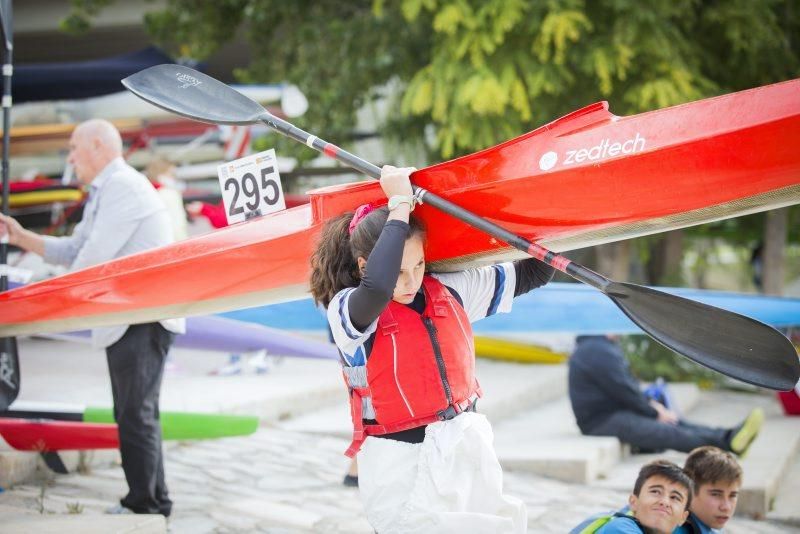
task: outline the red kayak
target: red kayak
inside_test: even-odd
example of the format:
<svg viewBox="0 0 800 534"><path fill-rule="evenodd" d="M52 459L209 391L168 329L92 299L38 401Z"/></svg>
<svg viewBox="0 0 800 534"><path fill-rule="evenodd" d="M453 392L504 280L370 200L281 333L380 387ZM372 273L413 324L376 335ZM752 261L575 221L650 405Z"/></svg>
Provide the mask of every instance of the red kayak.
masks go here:
<svg viewBox="0 0 800 534"><path fill-rule="evenodd" d="M4 441L11 449L45 452L49 451L118 448L118 428L113 422L112 408L104 408L61 405L49 406L43 403L33 403L17 402L7 411L0 412L0 452ZM160 419L163 440L182 440L213 439L225 437L250 435L258 429L258 417L240 415L178 412L161 412Z"/></svg>
<svg viewBox="0 0 800 534"><path fill-rule="evenodd" d="M591 105L496 147L420 170L411 177L416 184L522 236L558 252L785 206L800 201L800 79L627 117L613 116L605 103ZM382 196L376 182L361 182L310 191L310 204L242 223L210 234L31 285L0 295L0 336L59 331L216 312L306 297L310 254L324 221L364 202L380 201ZM489 236L425 205L416 211L428 226L427 257L433 270L450 270L522 256L518 252Z"/></svg>
<svg viewBox="0 0 800 534"><path fill-rule="evenodd" d="M0 441L4 440L14 450L44 452L66 450L110 449L118 448L118 433L116 424L89 423L61 421L33 421L24 419L0 418Z"/></svg>

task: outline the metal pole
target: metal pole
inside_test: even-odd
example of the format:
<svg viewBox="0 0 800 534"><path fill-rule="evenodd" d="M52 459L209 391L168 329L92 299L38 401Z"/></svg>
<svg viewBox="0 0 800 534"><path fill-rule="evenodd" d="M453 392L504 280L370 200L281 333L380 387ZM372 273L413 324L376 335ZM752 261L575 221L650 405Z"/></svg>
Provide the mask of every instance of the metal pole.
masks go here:
<svg viewBox="0 0 800 534"><path fill-rule="evenodd" d="M12 4L10 0L3 0L2 20L4 49L4 59L2 67L3 83L2 103L3 115L2 181L2 213L8 216L10 183L9 168L10 122L10 115L12 100L12 77L13 71L12 62L13 52L12 23ZM8 245L7 234L0 239L0 292L8 289L8 267L7 263Z"/></svg>

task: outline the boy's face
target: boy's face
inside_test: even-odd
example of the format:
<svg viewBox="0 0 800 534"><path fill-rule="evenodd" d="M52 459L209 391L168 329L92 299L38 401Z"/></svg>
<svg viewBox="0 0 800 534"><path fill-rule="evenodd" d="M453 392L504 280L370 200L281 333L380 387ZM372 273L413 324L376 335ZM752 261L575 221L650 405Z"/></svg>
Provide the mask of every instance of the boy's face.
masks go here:
<svg viewBox="0 0 800 534"><path fill-rule="evenodd" d="M704 523L713 529L722 529L735 512L741 482L735 481L733 482L720 482L704 484L698 488L691 504L691 511Z"/></svg>
<svg viewBox="0 0 800 534"><path fill-rule="evenodd" d="M689 512L686 508L688 497L688 489L682 485L671 481L661 476L655 475L646 480L642 486L639 495L630 495L629 502L632 512L642 525L661 534L669 534L686 520Z"/></svg>

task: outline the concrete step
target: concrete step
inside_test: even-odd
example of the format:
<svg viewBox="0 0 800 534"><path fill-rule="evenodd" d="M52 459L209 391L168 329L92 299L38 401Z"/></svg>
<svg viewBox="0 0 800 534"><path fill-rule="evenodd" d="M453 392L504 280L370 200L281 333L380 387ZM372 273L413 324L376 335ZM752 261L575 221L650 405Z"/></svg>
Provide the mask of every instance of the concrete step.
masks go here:
<svg viewBox="0 0 800 534"><path fill-rule="evenodd" d="M52 515L35 513L30 510L0 505L0 517L2 517L2 533L7 534L107 534L159 534L167 532L167 523L163 515L85 515L78 513L70 515L66 514Z"/></svg>
<svg viewBox="0 0 800 534"><path fill-rule="evenodd" d="M772 510L767 513L767 519L800 530L800 452L797 452L791 461L789 466L786 470L783 480L779 486L773 502Z"/></svg>
<svg viewBox="0 0 800 534"><path fill-rule="evenodd" d="M0 452L0 488L7 488L33 479L38 475L49 474L50 472L37 452L17 451ZM61 451L60 456L69 473L83 472L96 467L104 467L115 464L120 464L120 458L118 450L94 450L90 451Z"/></svg>
<svg viewBox="0 0 800 534"><path fill-rule="evenodd" d="M694 422L716 426L727 427L737 425L754 407L761 406L767 417L761 432L744 459L739 460L744 472L744 481L738 500L737 515L765 518L777 493L783 477L800 446L800 418L790 418L783 416L774 398L770 395L721 392L703 392L696 408L689 413L688 419ZM686 454L672 451L659 454L632 456L619 463L605 479L596 481L595 485L629 492L641 466L649 461L659 458L669 459L680 465L684 463ZM794 494L794 502L796 507L798 495ZM800 515L796 510L793 515Z"/></svg>
<svg viewBox="0 0 800 534"><path fill-rule="evenodd" d="M228 356L224 354L182 349L172 349L171 356L175 370L165 373L160 398L161 410L219 413L236 413L256 415L268 422L292 416L324 406L341 393L342 383L338 362L297 358L284 358L275 360L267 374L252 374L246 370L245 374L229 376L212 376L208 374L228 362ZM23 379L19 400L71 403L99 406L111 406L112 402L105 352L83 344L32 338L19 339L19 349ZM29 371L47 369L46 373Z"/></svg>
<svg viewBox="0 0 800 534"><path fill-rule="evenodd" d="M626 453L626 448L622 447L616 438L606 437L582 436L575 421L568 398L564 396L534 410L520 414L495 426L495 440L497 452L502 465L507 469L524 471L573 483L588 483L607 474ZM680 411L684 413L692 408L698 399L699 391L694 384L671 384L671 389Z"/></svg>
<svg viewBox="0 0 800 534"><path fill-rule="evenodd" d="M528 472L568 482L585 483L603 474L618 461L621 453L619 441L615 438L581 436L574 419L568 398L564 397L501 422L494 427L496 452L503 468Z"/></svg>
<svg viewBox="0 0 800 534"><path fill-rule="evenodd" d="M538 365L504 362L478 359L476 363L476 373L484 395L478 402L478 411L485 414L494 424L521 411L526 411L550 400L564 395L566 391L566 365ZM352 434L352 426L345 387L341 384L341 401L332 404L327 408L281 422L279 426L283 429L344 437L349 438Z"/></svg>
<svg viewBox="0 0 800 534"><path fill-rule="evenodd" d="M177 371L166 372L161 392L160 403L161 410L258 415L263 422L274 422L342 402L345 396L339 362L294 358L273 359L269 373L260 375L249 373L231 376L212 376L208 374L228 362L228 355L176 349L170 354ZM22 337L19 341L20 364L23 379L19 399L23 400L97 406L111 406L112 402L105 353L86 344ZM4 450L0 445L0 487L6 487L32 479L44 468L36 453ZM64 451L62 457L69 470L76 470L82 457L86 466L101 466L120 461L116 450L83 452Z"/></svg>

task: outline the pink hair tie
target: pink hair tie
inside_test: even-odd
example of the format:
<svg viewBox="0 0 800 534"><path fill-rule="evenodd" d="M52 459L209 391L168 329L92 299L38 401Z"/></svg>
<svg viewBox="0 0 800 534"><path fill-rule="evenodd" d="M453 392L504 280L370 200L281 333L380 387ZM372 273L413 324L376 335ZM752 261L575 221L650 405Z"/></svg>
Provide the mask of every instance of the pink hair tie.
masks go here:
<svg viewBox="0 0 800 534"><path fill-rule="evenodd" d="M371 212L375 209L371 204L361 204L355 211L351 221L349 224L349 234L352 235L357 225Z"/></svg>

